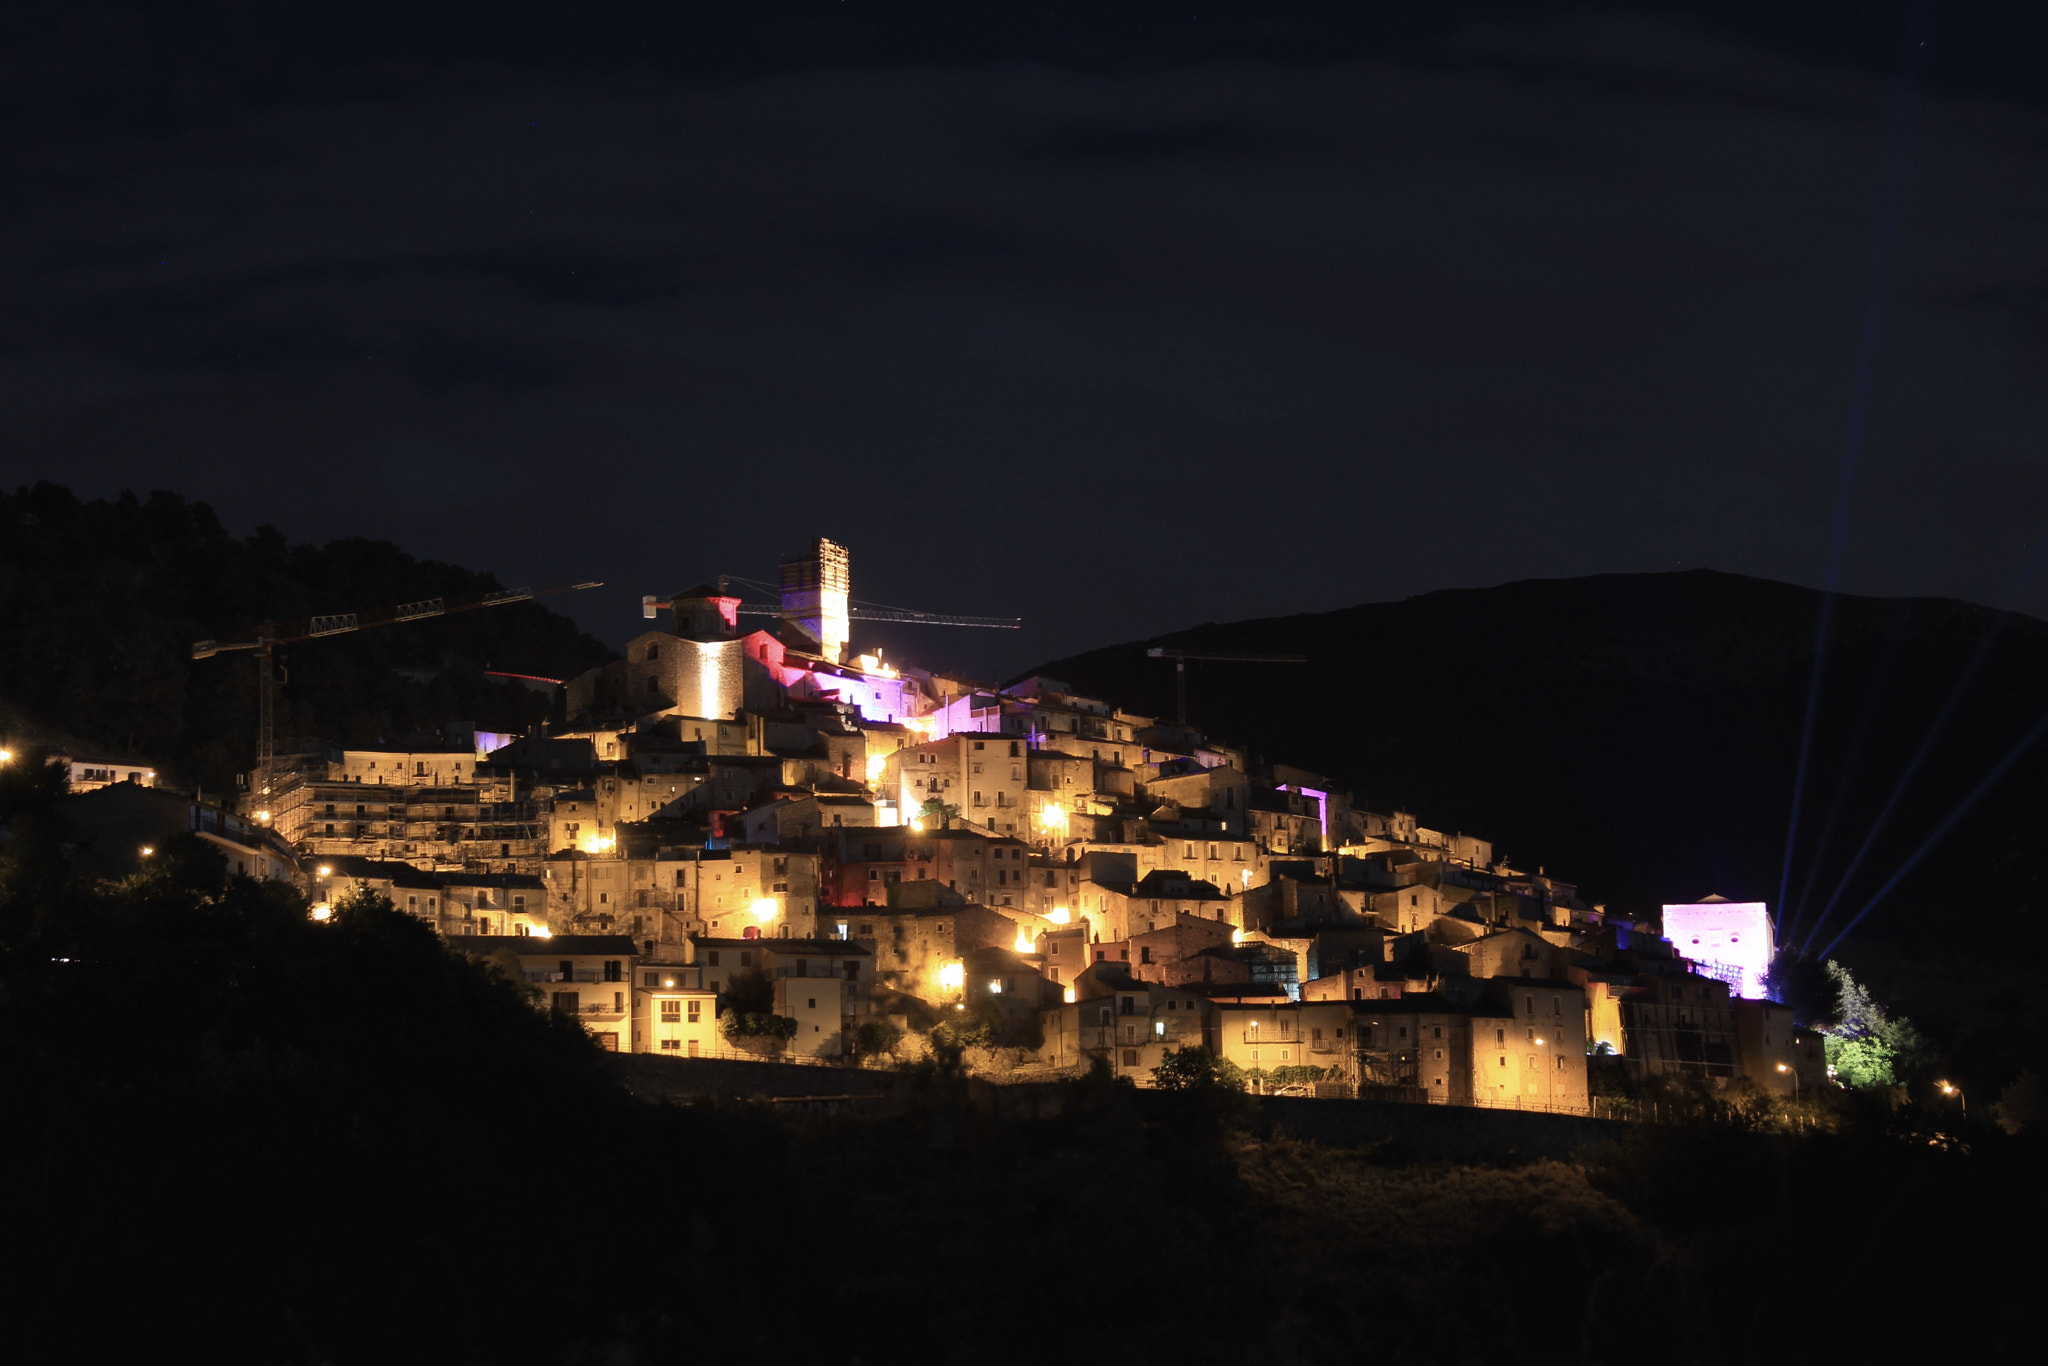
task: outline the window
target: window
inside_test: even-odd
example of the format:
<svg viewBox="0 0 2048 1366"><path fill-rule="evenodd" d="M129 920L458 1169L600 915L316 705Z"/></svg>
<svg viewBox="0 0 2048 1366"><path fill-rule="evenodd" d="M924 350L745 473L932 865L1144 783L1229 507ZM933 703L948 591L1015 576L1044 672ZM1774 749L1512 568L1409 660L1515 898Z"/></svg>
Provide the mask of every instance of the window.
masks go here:
<svg viewBox="0 0 2048 1366"><path fill-rule="evenodd" d="M1556 1059L1557 1071L1566 1071L1566 1060L1563 1056L1560 1056Z"/></svg>
<svg viewBox="0 0 2048 1366"><path fill-rule="evenodd" d="M680 1023L681 1019L682 1001L674 999L665 999L660 1002L660 1017L663 1023Z"/></svg>
<svg viewBox="0 0 2048 1366"><path fill-rule="evenodd" d="M690 1000L688 1004L687 1018L689 1023L695 1024L701 1021L701 1000ZM693 1053L695 1048L693 1043L692 1047Z"/></svg>
<svg viewBox="0 0 2048 1366"><path fill-rule="evenodd" d="M1442 1039L1442 1026L1433 1026L1433 1037L1437 1039Z"/></svg>
<svg viewBox="0 0 2048 1366"><path fill-rule="evenodd" d="M1505 1033L1504 1029L1496 1029L1496 1041L1497 1045L1504 1043Z"/></svg>

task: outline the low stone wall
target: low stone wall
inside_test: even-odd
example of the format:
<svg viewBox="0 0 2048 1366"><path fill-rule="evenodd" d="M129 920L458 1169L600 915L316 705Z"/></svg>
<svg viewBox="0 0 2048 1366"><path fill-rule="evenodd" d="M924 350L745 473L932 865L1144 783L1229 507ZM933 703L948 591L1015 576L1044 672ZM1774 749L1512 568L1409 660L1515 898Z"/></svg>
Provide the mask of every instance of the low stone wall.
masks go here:
<svg viewBox="0 0 2048 1366"><path fill-rule="evenodd" d="M1395 1153L1408 1157L1477 1160L1529 1157L1564 1158L1586 1145L1619 1139L1629 1127L1621 1121L1523 1111L1363 1100L1258 1097L1254 1129L1263 1134L1277 1133L1340 1148L1390 1141ZM623 1087L649 1101L685 1101L707 1098L790 1100L808 1097L879 1097L888 1094L900 1078L893 1070L824 1067L720 1058L677 1058L638 1053L607 1059ZM1056 1083L998 1085L976 1079L969 1087L976 1108L994 1118L1024 1122L1051 1117L1062 1109L1068 1093ZM1141 1106L1153 1092L1131 1093Z"/></svg>
<svg viewBox="0 0 2048 1366"><path fill-rule="evenodd" d="M1619 1140L1630 1127L1621 1121L1516 1110L1359 1100L1260 1097L1260 1131L1282 1131L1294 1137L1331 1146L1351 1146L1390 1141L1395 1151L1404 1156L1463 1160L1518 1157L1564 1158L1590 1144Z"/></svg>
<svg viewBox="0 0 2048 1366"><path fill-rule="evenodd" d="M866 1096L885 1094L896 1079L892 1071L814 1066L720 1058L664 1057L658 1054L622 1054L606 1059L622 1085L634 1094L650 1101L714 1098L765 1099L845 1095Z"/></svg>

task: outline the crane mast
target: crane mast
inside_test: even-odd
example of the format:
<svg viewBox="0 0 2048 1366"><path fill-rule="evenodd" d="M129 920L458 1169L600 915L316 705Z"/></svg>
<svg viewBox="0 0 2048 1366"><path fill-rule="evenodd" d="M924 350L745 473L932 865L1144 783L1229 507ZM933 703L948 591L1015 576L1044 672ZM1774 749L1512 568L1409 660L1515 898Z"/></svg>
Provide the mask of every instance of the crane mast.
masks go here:
<svg viewBox="0 0 2048 1366"><path fill-rule="evenodd" d="M191 646L191 659L201 660L225 653L250 652L256 656L258 671L258 737L256 773L252 788L267 810L275 767L275 651L278 646L497 606L602 586L602 581L588 581L539 591L527 588L494 591L471 598L431 598L368 611L319 615L256 626L248 639L232 641L200 640Z"/></svg>
<svg viewBox="0 0 2048 1366"><path fill-rule="evenodd" d="M1147 650L1148 657L1174 659L1176 672L1177 722L1183 728L1186 724L1186 674L1185 665L1188 660L1251 663L1308 663L1308 656L1301 654L1274 654L1216 651L1193 651L1154 647Z"/></svg>

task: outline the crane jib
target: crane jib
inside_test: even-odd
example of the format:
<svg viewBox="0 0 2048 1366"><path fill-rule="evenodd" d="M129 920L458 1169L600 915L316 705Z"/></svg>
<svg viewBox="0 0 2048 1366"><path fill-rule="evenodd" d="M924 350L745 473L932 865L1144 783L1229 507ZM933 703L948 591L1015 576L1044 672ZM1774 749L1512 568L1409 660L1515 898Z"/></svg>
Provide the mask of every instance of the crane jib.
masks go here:
<svg viewBox="0 0 2048 1366"><path fill-rule="evenodd" d="M445 599L437 598L402 604L393 611L394 621L405 621L416 620L444 614L446 610Z"/></svg>

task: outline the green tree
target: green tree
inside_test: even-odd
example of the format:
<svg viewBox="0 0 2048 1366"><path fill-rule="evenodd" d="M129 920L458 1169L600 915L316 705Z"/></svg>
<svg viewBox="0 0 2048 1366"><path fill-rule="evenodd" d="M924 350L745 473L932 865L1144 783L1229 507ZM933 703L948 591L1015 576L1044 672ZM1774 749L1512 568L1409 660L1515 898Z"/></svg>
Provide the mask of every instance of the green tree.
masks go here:
<svg viewBox="0 0 2048 1366"><path fill-rule="evenodd" d="M1907 1017L1889 1014L1880 1002L1839 963L1830 959L1825 966L1838 992L1839 1007L1835 1024L1823 1030L1827 1060L1838 1083L1854 1088L1893 1086L1924 1076L1938 1061L1932 1044Z"/></svg>
<svg viewBox="0 0 2048 1366"><path fill-rule="evenodd" d="M1897 1080L1894 1068L1894 1054L1890 1045L1875 1034L1858 1038L1844 1038L1830 1033L1823 1038L1827 1062L1836 1080L1842 1084L1856 1089L1895 1085Z"/></svg>
<svg viewBox="0 0 2048 1366"><path fill-rule="evenodd" d="M1246 1090L1246 1076L1237 1064L1204 1047L1194 1046L1169 1051L1152 1071L1155 1087L1170 1091L1216 1091L1242 1092Z"/></svg>
<svg viewBox="0 0 2048 1366"><path fill-rule="evenodd" d="M2025 1069L2003 1089L1993 1107L1993 1114L1996 1121L2007 1134L2015 1135L2048 1121L2048 1093L2043 1087L2039 1078L2032 1069Z"/></svg>
<svg viewBox="0 0 2048 1366"><path fill-rule="evenodd" d="M1796 1023L1806 1028L1826 1029L1839 1023L1842 1005L1841 977L1835 972L1833 963L1824 963L1790 946L1780 949L1773 958L1765 977L1766 990L1770 997L1792 1008Z"/></svg>
<svg viewBox="0 0 2048 1366"><path fill-rule="evenodd" d="M947 804L936 798L925 800L920 809L918 818L926 830L948 830L952 821L958 817L960 809L957 805Z"/></svg>
<svg viewBox="0 0 2048 1366"><path fill-rule="evenodd" d="M884 1020L866 1019L856 1026L851 1041L853 1055L860 1058L894 1055L901 1045L902 1032Z"/></svg>

